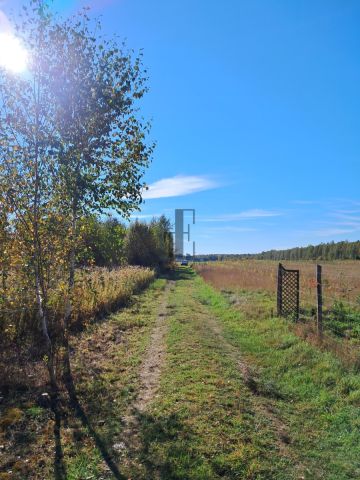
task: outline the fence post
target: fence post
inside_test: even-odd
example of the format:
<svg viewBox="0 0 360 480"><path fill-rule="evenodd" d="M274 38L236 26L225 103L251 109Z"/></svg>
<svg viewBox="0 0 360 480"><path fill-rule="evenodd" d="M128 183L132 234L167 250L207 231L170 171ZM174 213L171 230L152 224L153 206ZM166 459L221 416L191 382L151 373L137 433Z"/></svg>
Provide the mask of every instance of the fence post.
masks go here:
<svg viewBox="0 0 360 480"><path fill-rule="evenodd" d="M281 263L280 262L278 266L277 285L277 314L279 317L282 316L282 268L283 268Z"/></svg>
<svg viewBox="0 0 360 480"><path fill-rule="evenodd" d="M322 289L322 266L317 264L316 268L317 290L317 328L318 336L322 338L323 330L323 310Z"/></svg>

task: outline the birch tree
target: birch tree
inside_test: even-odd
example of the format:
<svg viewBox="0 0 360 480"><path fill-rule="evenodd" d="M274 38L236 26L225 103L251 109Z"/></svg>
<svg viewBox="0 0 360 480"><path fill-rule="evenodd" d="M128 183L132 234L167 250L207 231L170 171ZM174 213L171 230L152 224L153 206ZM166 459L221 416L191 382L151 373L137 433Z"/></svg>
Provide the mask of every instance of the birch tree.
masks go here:
<svg viewBox="0 0 360 480"><path fill-rule="evenodd" d="M125 218L141 203L141 193L144 187L142 176L151 156L152 146L146 144L145 139L149 126L142 123L137 114L136 102L146 93L146 78L142 72L141 57L134 57L114 40L106 39L99 34L100 24L96 25L97 35L92 34L95 27L84 10L78 18L69 20L57 26L52 33L52 47L58 61L50 65L49 74L53 80L51 88L55 98L56 112L54 119L59 137L59 180L56 192L58 202L69 223L68 284L64 322L64 336L65 346L68 351L68 326L72 311L72 298L75 282L76 255L79 219L84 215L103 212L112 209ZM69 358L66 354L65 369L69 374Z"/></svg>
<svg viewBox="0 0 360 480"><path fill-rule="evenodd" d="M113 210L126 217L139 206L144 185L142 176L149 163L153 147L145 142L150 126L139 117L136 104L146 91L146 74L142 67L141 56L136 56L116 39L107 39L101 35L99 22L94 23L85 11L69 20L57 20L42 0L32 0L17 31L30 53L29 71L24 78L10 78L6 72L1 72L0 83L1 104L0 109L0 143L1 167L0 188L10 212L13 224L21 232L24 257L29 258L42 334L46 347L50 377L55 386L54 355L54 339L51 335L47 310L49 282L58 281L62 273L66 272L65 311L63 322L53 332L60 337L65 349L65 375L69 375L68 334L75 280L77 245L81 216Z"/></svg>
<svg viewBox="0 0 360 480"><path fill-rule="evenodd" d="M23 261L24 265L28 266L29 288L33 288L37 306L38 314L46 351L46 356L51 382L55 388L54 351L49 325L47 308L48 286L45 280L46 256L46 247L51 241L47 231L47 219L55 213L52 203L53 180L55 176L56 165L53 148L55 143L54 128L52 122L54 103L49 87L50 81L43 67L49 60L49 17L42 15L37 4L32 2L30 10L26 11L17 32L30 53L27 76L22 77L14 75L3 69L0 72L0 195L2 203L2 212L6 212L13 238L19 241L18 251Z"/></svg>

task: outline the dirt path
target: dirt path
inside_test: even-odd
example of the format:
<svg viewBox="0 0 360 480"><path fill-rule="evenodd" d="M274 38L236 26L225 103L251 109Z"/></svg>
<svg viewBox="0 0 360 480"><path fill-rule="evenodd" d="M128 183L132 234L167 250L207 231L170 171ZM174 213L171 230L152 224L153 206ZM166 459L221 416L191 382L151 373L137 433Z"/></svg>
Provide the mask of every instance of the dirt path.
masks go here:
<svg viewBox="0 0 360 480"><path fill-rule="evenodd" d="M32 456L36 456L40 445L51 445L48 461L41 472L30 478L52 478L53 460L50 452L55 451L69 478L78 479L88 478L130 480L218 480L222 479L295 480L333 478L344 480L357 477L358 454L348 454L353 466L347 460L346 448L358 449L356 433L357 411L346 404L341 419L348 427L340 429L347 443L333 463L334 475L325 475L333 447L336 436L331 444L326 437L323 443L319 433L326 435L325 426L313 431L314 422L323 415L322 406L323 398L306 392L306 401L312 398L311 411L302 397L290 396L283 387L283 364L286 368L291 357L282 346L288 343L288 331L281 323L277 331L273 319L247 317L246 312L229 305L220 293L212 290L188 269L179 269L172 274L175 280L157 279L150 288L138 295L130 305L79 335L72 359L74 380L82 412L81 421L64 401L64 420L52 435L52 419L36 406L22 407L25 413L12 429L17 434L21 432L23 418L33 416L34 429L43 422L47 429L38 430L39 443L32 447ZM290 355L297 355L294 370L307 387L309 372L318 374L311 364L315 357L333 370L334 363L327 364L321 355L306 357L308 350L302 349L297 353L294 348ZM336 393L321 389L313 390L326 393L325 401L333 401ZM297 369L300 361L311 365L301 376ZM345 403L341 396L341 409ZM15 478L23 478L20 472Z"/></svg>
<svg viewBox="0 0 360 480"><path fill-rule="evenodd" d="M195 354L209 360L209 365L213 365L214 353L211 339L216 338L215 343L228 359L228 364L232 364L241 374L244 384L249 390L249 400L254 414L259 418L266 419L267 428L272 431L275 444L279 455L288 459L293 463L298 479L304 478L303 474L304 468L294 455L290 447L291 441L287 426L278 415L275 403L258 389L256 372L251 369L243 359L239 350L226 339L221 324L207 306L200 302L197 297L192 295L190 283L168 281L162 294L156 318L140 368L138 377L139 381L136 399L129 407L126 414L122 419L123 423L123 429L120 441L115 445L121 457L121 464L136 478L149 478L158 479L165 478L164 473L154 460L152 463L151 474L144 465L144 459L148 455L147 450L150 440L144 438L147 423L153 418L152 405L154 401L160 406L163 402L159 391L160 379L167 356L166 341L171 326L167 315L172 314L171 324L178 319L188 325L190 329L195 327L201 343L196 343ZM169 311L169 294L173 292L171 299L177 306L175 315ZM194 347L190 341L186 348L190 356ZM152 438L149 444L156 444L157 438ZM180 375L177 366L173 376ZM219 379L223 374L219 372Z"/></svg>
<svg viewBox="0 0 360 480"><path fill-rule="evenodd" d="M139 384L138 393L135 402L129 406L128 412L123 418L124 429L123 430L123 441L118 444L118 449L122 451L123 458L125 463L134 467L139 466L139 460L138 455L141 450L142 446L140 435L140 416L145 414L149 405L156 395L158 389L162 367L164 362L166 352L165 339L168 328L167 317L167 313L168 297L171 290L175 288L175 281L168 281L165 288L155 324L150 338L150 342L141 365L139 375Z"/></svg>
<svg viewBox="0 0 360 480"><path fill-rule="evenodd" d="M167 305L169 292L176 288L176 282L170 280L166 286L154 328L151 336L150 343L141 366L139 376L140 384L137 397L128 414L125 418L126 427L124 431L126 444L129 450L135 452L141 450L141 442L139 438L139 415L144 414L148 406L155 397L159 384L162 366L164 362L166 350L164 340L168 329L167 316ZM193 315L201 314L204 322L215 334L223 350L225 355L229 356L240 372L246 385L252 393L255 411L268 418L277 439L277 446L281 455L290 456L288 445L290 441L288 430L284 422L278 417L270 400L258 393L256 374L244 361L239 350L226 340L221 326L213 315L202 304L197 304L197 308ZM297 470L302 470L300 464ZM184 298L184 305L188 302Z"/></svg>
<svg viewBox="0 0 360 480"><path fill-rule="evenodd" d="M283 480L304 479L303 469L291 442L290 431L279 410L278 400L267 396L256 370L247 364L238 348L226 334L222 321L213 310L209 298L202 295L202 286L190 272L181 270L170 296L166 332L167 355L159 350L157 338L165 338L161 331L161 314L152 333L152 340L142 365L138 399L133 406L132 415L127 418L129 453L133 454L132 465L139 473L136 478L149 480L184 478L191 479L276 478ZM155 373L155 383L159 384L159 377L161 372L160 388L153 387L153 366ZM156 357L160 356L160 373ZM139 465L144 465L144 470L140 472Z"/></svg>
<svg viewBox="0 0 360 480"><path fill-rule="evenodd" d="M158 388L161 370L164 360L166 350L164 341L168 327L167 321L167 302L169 291L173 288L175 282L169 281L166 286L163 299L159 309L157 320L151 336L150 343L140 370L140 386L136 402L134 403L133 408L137 412L141 413L145 412L148 405L154 397Z"/></svg>

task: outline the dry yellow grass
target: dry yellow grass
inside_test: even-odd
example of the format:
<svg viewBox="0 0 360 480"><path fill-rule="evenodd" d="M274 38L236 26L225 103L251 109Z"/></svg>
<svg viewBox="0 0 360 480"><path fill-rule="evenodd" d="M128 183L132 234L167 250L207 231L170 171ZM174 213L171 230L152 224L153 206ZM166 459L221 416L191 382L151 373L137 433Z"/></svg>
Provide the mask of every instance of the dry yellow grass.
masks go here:
<svg viewBox="0 0 360 480"><path fill-rule="evenodd" d="M319 348L333 352L346 365L359 367L359 343L354 332L349 336L347 332L340 332L340 337L327 334L330 331L337 333L336 315L329 324L329 313L336 302L341 302L352 312L360 312L360 261L321 262L323 269L323 294L325 310L324 320L325 332L322 338L318 336L315 322L316 290L315 262L284 262L283 265L287 268L300 270L300 305L302 310L301 321L295 324L289 322L289 328L297 335ZM246 318L264 318L272 312L276 312L276 302L277 274L278 262L263 260L242 260L244 261L215 262L195 265L195 269L206 281L216 288L229 293L237 308L246 314ZM266 291L273 295L273 308L262 309L261 302L253 302L245 292L255 292L258 291ZM356 326L356 322L348 319L349 324L352 328Z"/></svg>
<svg viewBox="0 0 360 480"><path fill-rule="evenodd" d="M277 270L278 262L263 260L242 260L244 261L219 262L196 264L195 268L204 279L218 289L241 290L264 290L275 294L277 283ZM360 261L337 261L335 262L321 262L323 269L323 293L325 307L333 304L336 299L360 307ZM283 262L285 268L300 269L300 291L301 301L308 305L316 304L316 281L315 272L316 262L305 261L303 262Z"/></svg>
<svg viewBox="0 0 360 480"><path fill-rule="evenodd" d="M90 322L95 318L106 314L126 304L134 294L146 287L155 277L155 272L149 268L135 267L124 267L111 270L104 268L95 268L77 271L75 292L73 300L73 311L71 321L71 325L79 327ZM18 363L21 357L25 355L23 370L26 370L27 359L32 358L37 349L37 344L41 348L43 344L42 340L39 336L39 321L36 314L36 306L33 297L26 288L16 288L16 282L12 282L11 288L11 301L7 302L5 308L0 304L0 377L6 368ZM55 332L64 314L66 285L64 281L58 284L57 288L50 292L49 311L50 331Z"/></svg>
<svg viewBox="0 0 360 480"><path fill-rule="evenodd" d="M147 286L155 277L154 271L148 268L127 266L110 270L97 267L90 269L78 270L76 276L76 283L73 301L73 307L72 322L82 321L98 315L108 313L117 307L125 304L133 294ZM15 277L10 284L10 290L8 295L10 299L4 309L0 303L0 326L8 337L13 337L20 335L28 329L36 332L36 308L34 296L29 289L19 288ZM49 320L54 324L63 316L65 306L66 282L60 282L49 294Z"/></svg>
<svg viewBox="0 0 360 480"><path fill-rule="evenodd" d="M116 308L126 304L131 298L133 294L141 290L145 287L154 279L155 275L154 271L148 268L129 266L110 270L98 267L77 272L77 278L73 302L73 314L72 318L73 322L86 320L101 314L106 314L112 311ZM53 310L61 314L64 307L64 302L62 297L55 291L52 303Z"/></svg>
<svg viewBox="0 0 360 480"><path fill-rule="evenodd" d="M35 306L29 295L21 297L20 309L18 304L14 302L8 305L6 310L2 310L0 305L0 384L10 383L25 384L35 386L43 383L46 376L43 363L40 359L43 348L43 343L39 333L39 329ZM83 328L95 318L105 315L128 303L134 294L146 287L155 277L155 273L152 269L137 267L124 267L111 270L104 268L96 268L78 271L75 292L73 302L73 310L70 327L78 329ZM51 292L51 300L49 304L49 317L51 324L51 331L55 332L63 317L64 309L64 285L59 285L57 290Z"/></svg>

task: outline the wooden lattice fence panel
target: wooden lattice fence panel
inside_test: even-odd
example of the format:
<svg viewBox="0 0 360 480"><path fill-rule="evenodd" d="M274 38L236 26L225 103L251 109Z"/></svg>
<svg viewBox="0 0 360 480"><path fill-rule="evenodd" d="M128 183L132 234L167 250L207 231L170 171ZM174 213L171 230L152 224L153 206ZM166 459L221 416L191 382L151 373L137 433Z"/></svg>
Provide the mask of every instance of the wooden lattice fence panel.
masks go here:
<svg viewBox="0 0 360 480"><path fill-rule="evenodd" d="M278 316L290 317L297 321L299 317L299 270L285 269L280 262L278 269L278 278L277 301Z"/></svg>

